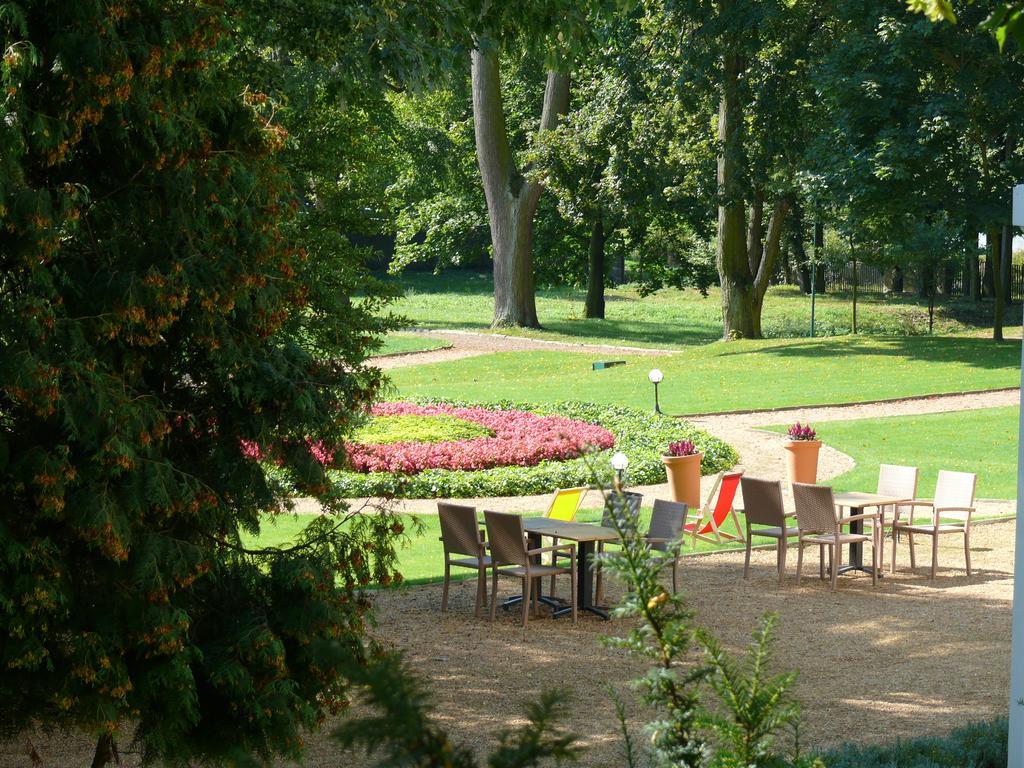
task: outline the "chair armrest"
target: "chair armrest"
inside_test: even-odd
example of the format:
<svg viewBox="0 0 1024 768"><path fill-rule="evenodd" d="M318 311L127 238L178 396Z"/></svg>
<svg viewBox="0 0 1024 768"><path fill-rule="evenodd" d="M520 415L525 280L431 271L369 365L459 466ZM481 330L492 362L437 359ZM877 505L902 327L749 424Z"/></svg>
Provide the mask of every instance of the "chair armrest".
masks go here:
<svg viewBox="0 0 1024 768"><path fill-rule="evenodd" d="M676 540L672 539L663 537L655 537L645 536L643 540L647 543L652 544L666 544Z"/></svg>
<svg viewBox="0 0 1024 768"><path fill-rule="evenodd" d="M531 556L549 552L566 551L574 552L576 548L576 544L567 544L565 545L560 545L538 548L528 550L527 554Z"/></svg>
<svg viewBox="0 0 1024 768"><path fill-rule="evenodd" d="M900 502L895 505L897 507L914 507L916 506L933 507L935 503L931 500L918 500L913 500Z"/></svg>
<svg viewBox="0 0 1024 768"><path fill-rule="evenodd" d="M797 514L794 510L793 512L784 513L784 518L795 518Z"/></svg>
<svg viewBox="0 0 1024 768"><path fill-rule="evenodd" d="M936 513L940 513L948 511L963 512L974 513L977 509L973 507L960 507L944 506L942 507L935 507L934 509Z"/></svg>
<svg viewBox="0 0 1024 768"><path fill-rule="evenodd" d="M862 513L862 514L845 517L839 519L838 522L841 525L848 522L869 519L877 520L880 516L879 513Z"/></svg>

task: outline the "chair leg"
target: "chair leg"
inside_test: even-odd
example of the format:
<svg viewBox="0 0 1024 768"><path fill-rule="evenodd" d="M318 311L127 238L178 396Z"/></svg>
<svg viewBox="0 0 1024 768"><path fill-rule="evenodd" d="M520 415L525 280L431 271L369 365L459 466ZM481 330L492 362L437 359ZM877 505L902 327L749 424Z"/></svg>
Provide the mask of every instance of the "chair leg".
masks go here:
<svg viewBox="0 0 1024 768"><path fill-rule="evenodd" d="M872 551L872 555L873 559L872 564L872 582L873 586L877 586L877 582L880 563L879 546L879 542L881 538L881 532L880 527L873 530Z"/></svg>
<svg viewBox="0 0 1024 768"><path fill-rule="evenodd" d="M898 532L895 527L892 530L893 541L892 542L891 568L890 570L893 575L896 571L896 559L898 539Z"/></svg>
<svg viewBox="0 0 1024 768"><path fill-rule="evenodd" d="M602 605L604 596L603 589L603 576L601 566L601 556L603 553L603 542L599 542L597 548L597 555L593 562L593 566L595 570L595 604Z"/></svg>
<svg viewBox="0 0 1024 768"><path fill-rule="evenodd" d="M938 547L939 535L937 531L932 536L932 560L930 577L933 581L936 577L937 567Z"/></svg>
<svg viewBox="0 0 1024 768"><path fill-rule="evenodd" d="M478 569L477 586L475 609L475 617L480 618L481 604L486 605L486 577L485 570L481 568Z"/></svg>
<svg viewBox="0 0 1024 768"><path fill-rule="evenodd" d="M802 541L798 541L798 551L797 574L797 586L800 586L802 571L802 565L804 550L804 544Z"/></svg>
<svg viewBox="0 0 1024 768"><path fill-rule="evenodd" d="M779 566L779 587L783 586L784 582L788 544L784 536L780 541L779 546L780 551Z"/></svg>
<svg viewBox="0 0 1024 768"><path fill-rule="evenodd" d="M969 578L972 574L971 566L970 543L970 533L969 526L965 526L964 533L964 545L966 569Z"/></svg>
<svg viewBox="0 0 1024 768"><path fill-rule="evenodd" d="M678 592L678 576L679 556L677 552L672 565L672 589L674 595Z"/></svg>
<svg viewBox="0 0 1024 768"><path fill-rule="evenodd" d="M493 569L492 587L490 611L490 620L494 621L496 613L497 601L497 587L498 577L497 568Z"/></svg>
<svg viewBox="0 0 1024 768"><path fill-rule="evenodd" d="M837 542L829 546L832 553L831 591L835 591L837 584L837 579L842 563L842 549L840 544Z"/></svg>
<svg viewBox="0 0 1024 768"><path fill-rule="evenodd" d="M523 591L522 614L522 625L525 629L527 625L530 610L531 588L533 579L528 575L523 577Z"/></svg>
<svg viewBox="0 0 1024 768"><path fill-rule="evenodd" d="M751 546L750 527L747 523L747 532L745 548L745 556L743 576L744 579L748 579L749 575L749 569L751 554Z"/></svg>
<svg viewBox="0 0 1024 768"><path fill-rule="evenodd" d="M825 565L826 559L825 545L819 545L819 580L825 580L826 569ZM828 564L829 569L831 569L831 550L829 550L828 557L829 557Z"/></svg>
<svg viewBox="0 0 1024 768"><path fill-rule="evenodd" d="M577 625L577 570L575 567L571 567L570 571L572 620L573 625Z"/></svg>
<svg viewBox="0 0 1024 768"><path fill-rule="evenodd" d="M916 569L915 546L914 545L914 536L912 532L908 531L907 536L910 554L911 570Z"/></svg>
<svg viewBox="0 0 1024 768"><path fill-rule="evenodd" d="M449 585L450 577L450 564L446 562L444 572L444 579L442 599L442 612L446 612L448 608Z"/></svg>

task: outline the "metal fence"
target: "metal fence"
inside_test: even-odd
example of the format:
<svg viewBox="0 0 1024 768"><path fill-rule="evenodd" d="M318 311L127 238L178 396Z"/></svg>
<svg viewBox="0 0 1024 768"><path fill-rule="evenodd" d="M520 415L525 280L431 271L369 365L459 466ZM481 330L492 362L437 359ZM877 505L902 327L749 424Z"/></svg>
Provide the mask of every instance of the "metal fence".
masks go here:
<svg viewBox="0 0 1024 768"><path fill-rule="evenodd" d="M853 263L847 263L842 265L828 265L825 270L825 290L829 292L852 292L855 278L857 290L866 293L893 293L893 270L883 270L873 266L857 263L855 276ZM938 289L940 294L952 296L968 296L970 292L970 277L967 269L962 265L958 268L948 268L938 276ZM1016 263L1011 265L1010 286L1011 300L1018 301L1024 300L1024 264ZM920 275L914 270L903 270L902 275L902 293L916 293L920 282ZM982 261L980 265L980 283L984 286L987 263Z"/></svg>

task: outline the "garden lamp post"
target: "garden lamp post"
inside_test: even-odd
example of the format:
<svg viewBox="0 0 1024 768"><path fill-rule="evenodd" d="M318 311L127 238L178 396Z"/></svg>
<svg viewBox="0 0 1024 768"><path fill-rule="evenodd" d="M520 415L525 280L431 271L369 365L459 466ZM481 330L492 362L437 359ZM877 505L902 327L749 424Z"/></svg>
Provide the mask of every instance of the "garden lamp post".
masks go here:
<svg viewBox="0 0 1024 768"><path fill-rule="evenodd" d="M616 473L615 486L618 491L622 491L622 484L624 473L629 463L628 457L620 451L615 453L611 459L611 464Z"/></svg>
<svg viewBox="0 0 1024 768"><path fill-rule="evenodd" d="M662 413L659 402L659 384L663 379L663 374L661 370L657 368L650 370L648 376L649 380L654 386L654 393L655 405L654 409L655 413L660 414Z"/></svg>
<svg viewBox="0 0 1024 768"><path fill-rule="evenodd" d="M1024 764L1024 408L1022 408L1019 426L1018 451L1018 479L1014 566L1015 573L1012 618L1011 671L1009 713L1008 767L1013 768ZM1024 184L1015 186L1013 193L1013 210L1012 223L1016 226L1024 226ZM1021 400L1024 406L1024 368L1022 368ZM1024 365L1024 346L1022 346L1022 365Z"/></svg>

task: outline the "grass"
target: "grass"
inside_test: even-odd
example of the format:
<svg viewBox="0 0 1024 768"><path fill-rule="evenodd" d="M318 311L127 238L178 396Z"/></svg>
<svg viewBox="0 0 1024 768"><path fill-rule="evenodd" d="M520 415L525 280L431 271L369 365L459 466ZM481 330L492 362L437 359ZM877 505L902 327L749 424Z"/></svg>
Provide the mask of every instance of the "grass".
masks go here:
<svg viewBox="0 0 1024 768"><path fill-rule="evenodd" d="M722 335L719 290L713 287L706 298L695 290L666 289L642 298L632 285L607 289L606 320L583 319L584 289L566 287L540 288L537 293L538 314L544 331L514 330L504 332L554 339L672 348L718 340ZM420 328L457 328L488 331L493 311L493 292L490 274L453 270L440 277L422 273L407 273L400 278L407 295L394 307ZM927 303L913 297L890 298L869 294L858 298L858 331L863 334L922 335L928 332ZM771 287L764 303L763 332L771 338L807 336L810 317L810 299L791 286ZM971 301L955 300L937 305L935 334L988 334L991 323L991 301L978 306ZM827 336L851 333L852 303L847 294L818 296L816 303L816 335ZM1012 306L1008 313L1008 324L1018 323L1021 309Z"/></svg>
<svg viewBox="0 0 1024 768"><path fill-rule="evenodd" d="M377 355L390 355L423 351L430 351L450 346L446 340L413 333L391 333L385 337L383 344Z"/></svg>
<svg viewBox="0 0 1024 768"><path fill-rule="evenodd" d="M1003 768L1007 765L1008 723L1004 717L993 721L970 724L954 731L947 736L924 736L918 739L900 740L879 746L852 743L822 755L823 763L830 768Z"/></svg>
<svg viewBox="0 0 1024 768"><path fill-rule="evenodd" d="M667 413L686 414L818 404L833 404L918 395L1016 386L1019 382L1020 342L995 343L987 339L959 337L848 337L725 342L687 348L670 356L616 355L627 364L600 371L591 371L591 362L608 356L570 352L508 352L393 370L390 376L401 396L434 396L487 401L513 399L539 402L572 399L645 408L653 406L653 392L646 375L656 365L666 374L661 387L661 406Z"/></svg>
<svg viewBox="0 0 1024 768"><path fill-rule="evenodd" d="M977 494L978 498L1015 499L1017 494L1016 482L1017 434L1020 411L1016 406L947 413L816 423L815 428L823 442L851 456L858 463L854 469L834 479L831 483L839 490L872 490L876 486L880 462L920 467L918 495L931 497L939 469L975 472L978 476ZM788 425L769 428L784 433Z"/></svg>
<svg viewBox="0 0 1024 768"><path fill-rule="evenodd" d="M405 582L413 584L436 581L443 578L443 550L439 540L440 534L439 517L431 514L418 515L408 515L409 546L399 552L399 568ZM249 546L257 545L262 547L285 546L293 542L308 522L307 517L291 515L266 520L260 537L248 537L245 542ZM696 551L704 552L722 549L742 547L742 543L724 542L720 545L698 540ZM577 521L597 523L601 520L602 510L597 508L579 510ZM475 578L475 571L460 568L452 570L453 578ZM641 526L646 527L650 517L650 502L641 513ZM525 516L536 516L542 514L542 509L535 512L528 512ZM683 553L694 551L688 545ZM739 513L740 525L743 526L743 516ZM732 530L727 522L726 530Z"/></svg>

